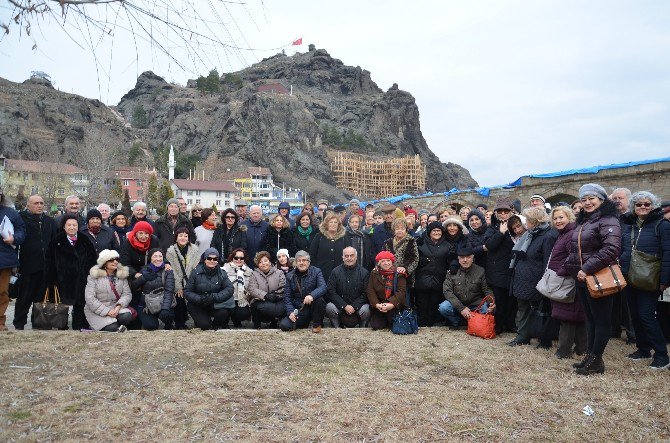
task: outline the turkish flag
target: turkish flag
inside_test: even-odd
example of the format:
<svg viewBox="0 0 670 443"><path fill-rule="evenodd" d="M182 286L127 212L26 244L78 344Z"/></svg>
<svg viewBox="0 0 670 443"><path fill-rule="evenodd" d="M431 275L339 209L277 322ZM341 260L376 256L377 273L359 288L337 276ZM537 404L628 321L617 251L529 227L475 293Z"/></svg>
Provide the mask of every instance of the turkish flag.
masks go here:
<svg viewBox="0 0 670 443"><path fill-rule="evenodd" d="M302 45L302 38L299 38L292 42L292 44L293 46L298 45Z"/></svg>

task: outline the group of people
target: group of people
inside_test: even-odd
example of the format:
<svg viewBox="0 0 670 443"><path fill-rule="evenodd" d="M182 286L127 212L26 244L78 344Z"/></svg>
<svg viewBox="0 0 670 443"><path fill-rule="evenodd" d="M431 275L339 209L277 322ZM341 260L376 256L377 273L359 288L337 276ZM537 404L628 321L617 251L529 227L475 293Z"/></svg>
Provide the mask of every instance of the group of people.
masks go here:
<svg viewBox="0 0 670 443"><path fill-rule="evenodd" d="M615 189L610 195L596 183L581 187L578 201L549 206L541 195L534 195L524 207L518 200L501 199L489 210L488 206L450 208L432 214L390 204L361 206L358 200L330 208L326 202L304 205L295 217L290 217L290 206L285 203L265 220L261 207L242 201L218 214L209 208L193 207L189 215L184 199L167 200L164 215L155 220L148 217L146 204L137 201L129 215L103 204L81 215L81 201L75 196L66 198L65 213L54 219L45 214L43 197L33 194L20 214L0 200L0 219L6 216L13 226L13 233L0 244L0 329L4 330L10 276L20 274L14 321L17 331L26 328L31 304L57 288L64 303L72 306L72 328L122 332L127 329L185 329L190 315L194 326L204 330L243 326L244 322L288 331L311 326L314 333L321 332L326 316L333 327L390 328L397 314L413 305L420 326L446 325L455 329L463 328L475 310L495 315L497 333L514 332L510 346L528 345L536 337L540 348L549 349L557 338L557 358L585 357L574 367L578 374L604 373L603 355L610 337L621 336L622 327L638 349L628 356L633 360L652 359L651 368L670 368L666 343L670 336L668 303L658 300L670 284L670 205L649 192ZM585 284L586 277L619 262L625 277L638 264L637 253L645 253L660 262L660 273L652 288L629 285L617 295L597 299L590 296ZM537 289L538 283L548 270L575 283L575 296L566 302L547 299Z"/></svg>

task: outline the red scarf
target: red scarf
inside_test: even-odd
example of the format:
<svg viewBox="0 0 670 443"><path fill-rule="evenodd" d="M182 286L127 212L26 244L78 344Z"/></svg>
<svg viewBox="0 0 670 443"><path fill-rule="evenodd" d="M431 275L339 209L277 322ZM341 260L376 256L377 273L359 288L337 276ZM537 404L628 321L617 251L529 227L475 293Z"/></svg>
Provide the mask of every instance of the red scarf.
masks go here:
<svg viewBox="0 0 670 443"><path fill-rule="evenodd" d="M216 225L215 224L210 222L207 220L203 222L202 222L201 226L208 230L214 230L216 229Z"/></svg>
<svg viewBox="0 0 670 443"><path fill-rule="evenodd" d="M148 237L147 241L143 242L140 242L133 233L134 231L126 234L127 237L130 243L133 248L138 250L141 252L145 252L150 248L151 244L151 236Z"/></svg>
<svg viewBox="0 0 670 443"><path fill-rule="evenodd" d="M378 267L379 274L383 277L385 285L385 299L388 300L393 294L393 284L394 276L396 272L395 266L388 270L384 270Z"/></svg>

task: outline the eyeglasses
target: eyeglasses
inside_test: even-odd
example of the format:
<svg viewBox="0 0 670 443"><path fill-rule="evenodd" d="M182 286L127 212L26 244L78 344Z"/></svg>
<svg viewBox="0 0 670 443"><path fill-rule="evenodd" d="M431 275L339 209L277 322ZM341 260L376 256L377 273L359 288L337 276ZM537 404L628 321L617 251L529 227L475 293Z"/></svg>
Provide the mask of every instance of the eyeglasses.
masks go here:
<svg viewBox="0 0 670 443"><path fill-rule="evenodd" d="M193 212L202 212L202 210L198 209L193 209Z"/></svg>
<svg viewBox="0 0 670 443"><path fill-rule="evenodd" d="M243 260L246 258L243 256L236 256L232 258L235 260Z"/></svg>
<svg viewBox="0 0 670 443"><path fill-rule="evenodd" d="M206 257L205 261L218 261L218 257Z"/></svg>
<svg viewBox="0 0 670 443"><path fill-rule="evenodd" d="M508 213L512 211L508 209L507 209L498 209L494 212L499 213Z"/></svg>
<svg viewBox="0 0 670 443"><path fill-rule="evenodd" d="M237 217L230 215L225 216L226 219L234 219Z"/></svg>
<svg viewBox="0 0 670 443"><path fill-rule="evenodd" d="M635 207L651 207L651 203L649 202L646 202L642 203L635 203Z"/></svg>

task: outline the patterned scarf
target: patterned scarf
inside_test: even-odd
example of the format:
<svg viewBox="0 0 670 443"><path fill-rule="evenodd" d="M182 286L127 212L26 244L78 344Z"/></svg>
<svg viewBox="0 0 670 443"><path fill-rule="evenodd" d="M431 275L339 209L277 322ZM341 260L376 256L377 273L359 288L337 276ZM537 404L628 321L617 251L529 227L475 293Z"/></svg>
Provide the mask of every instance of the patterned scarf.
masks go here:
<svg viewBox="0 0 670 443"><path fill-rule="evenodd" d="M67 235L67 237L69 241L72 246L75 246L77 241L77 234L76 234L73 236Z"/></svg>
<svg viewBox="0 0 670 443"><path fill-rule="evenodd" d="M379 274L383 277L385 286L385 299L388 300L393 294L393 284L394 276L396 272L396 267L394 266L388 270L384 270L378 267Z"/></svg>
<svg viewBox="0 0 670 443"><path fill-rule="evenodd" d="M244 278L244 273L247 269L245 264L239 267L231 264L232 269L236 272L236 279L234 283L237 287L236 294L244 294L245 281Z"/></svg>

